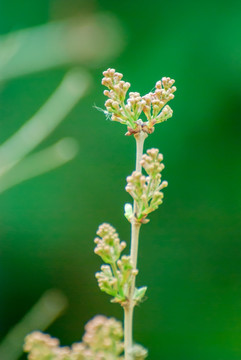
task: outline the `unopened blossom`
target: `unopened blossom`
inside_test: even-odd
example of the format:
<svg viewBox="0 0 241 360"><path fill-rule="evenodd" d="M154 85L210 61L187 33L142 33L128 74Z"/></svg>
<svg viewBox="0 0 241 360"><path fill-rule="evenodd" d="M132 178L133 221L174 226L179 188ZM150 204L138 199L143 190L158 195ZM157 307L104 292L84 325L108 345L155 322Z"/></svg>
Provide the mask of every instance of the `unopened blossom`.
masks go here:
<svg viewBox="0 0 241 360"><path fill-rule="evenodd" d="M141 165L145 170L148 176L143 175L141 172L135 171L129 176L127 178L127 184L125 189L132 197L136 201L137 205L137 209L136 214L131 214L131 210L128 205L128 212L126 216L131 223L134 220L141 223L149 221L146 219L147 215L157 209L160 204L162 204L164 194L161 190L167 186L167 181L162 181L161 173L164 168L164 164L162 163L163 155L159 153L159 149L149 149L146 154L142 155Z"/></svg>
<svg viewBox="0 0 241 360"><path fill-rule="evenodd" d="M110 68L103 72L104 77L101 83L109 89L104 91L104 95L108 97L108 99L105 103L107 113L111 114L111 120L119 122L127 126L127 131L126 135L134 135L142 131L146 132L148 135L154 131L154 125L165 121L173 116L173 111L167 103L174 98L174 93L177 89L173 85L175 81L169 77L164 77L156 83L154 92L149 92L148 94L141 96L139 92L129 92L129 97L127 97L127 93L130 87L130 83L122 80L123 74L117 72L113 69Z"/></svg>

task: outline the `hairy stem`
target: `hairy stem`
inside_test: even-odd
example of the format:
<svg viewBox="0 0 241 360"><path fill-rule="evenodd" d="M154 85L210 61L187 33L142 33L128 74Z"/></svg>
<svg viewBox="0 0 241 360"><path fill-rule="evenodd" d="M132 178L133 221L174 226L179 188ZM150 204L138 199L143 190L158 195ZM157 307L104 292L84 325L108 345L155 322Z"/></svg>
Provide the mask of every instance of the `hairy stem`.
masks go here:
<svg viewBox="0 0 241 360"><path fill-rule="evenodd" d="M133 335L133 314L135 305L133 299L134 292L135 288L135 276L133 276L132 282L130 287L129 298L128 304L124 308L124 337L125 341L124 345L125 349L125 360L132 360L131 352L133 340L132 341ZM141 224L137 222L134 217L131 224L131 254L130 252L131 260L133 265L133 269L136 270L137 264L138 248L139 236L140 228ZM139 132L135 137L136 141L136 171L141 172L142 168L140 162L142 158L143 152L144 141L147 136L147 134L143 132ZM133 205L134 211L135 216L138 210L138 205L135 200Z"/></svg>

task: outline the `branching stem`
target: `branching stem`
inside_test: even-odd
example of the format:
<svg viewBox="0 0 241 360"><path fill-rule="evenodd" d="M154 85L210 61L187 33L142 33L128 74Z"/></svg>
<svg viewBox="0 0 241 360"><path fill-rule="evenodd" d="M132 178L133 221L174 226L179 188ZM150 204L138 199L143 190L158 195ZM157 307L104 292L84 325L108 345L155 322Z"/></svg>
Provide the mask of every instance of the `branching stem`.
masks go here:
<svg viewBox="0 0 241 360"><path fill-rule="evenodd" d="M133 335L133 315L135 303L134 304L133 298L135 287L135 277L134 275L130 288L129 296L129 300L127 304L124 308L124 332L125 360L132 360L131 352L133 340L132 341ZM131 224L131 254L130 252L131 260L133 265L133 269L136 270L137 264L138 248L139 236L140 228L141 224L137 222L134 217ZM136 171L141 172L142 167L140 163L142 158L144 142L148 134L141 132L135 135L136 143ZM134 210L134 214L136 214L138 210L138 205L135 200L133 206Z"/></svg>

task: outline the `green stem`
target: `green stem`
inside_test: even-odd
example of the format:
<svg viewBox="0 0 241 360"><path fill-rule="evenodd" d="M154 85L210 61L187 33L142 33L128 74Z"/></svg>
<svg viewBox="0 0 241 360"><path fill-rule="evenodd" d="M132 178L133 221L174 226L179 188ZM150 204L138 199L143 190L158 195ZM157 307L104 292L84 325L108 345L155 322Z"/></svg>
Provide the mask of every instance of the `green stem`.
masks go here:
<svg viewBox="0 0 241 360"><path fill-rule="evenodd" d="M116 263L114 262L110 264L114 275L118 280L117 268Z"/></svg>
<svg viewBox="0 0 241 360"><path fill-rule="evenodd" d="M129 122L129 126L130 124L132 128L134 128L134 124L135 125L132 118L131 117L131 116L128 112L125 107L124 101L122 101L121 104L121 106Z"/></svg>
<svg viewBox="0 0 241 360"><path fill-rule="evenodd" d="M133 276L132 282L130 287L128 304L124 308L124 334L125 360L132 360L131 350L133 345L133 315L135 303L134 304L133 298L135 287L135 276ZM134 270L136 270L137 264L138 250L139 236L140 228L141 224L137 222L134 217L131 224L131 254L130 254L133 267ZM136 171L141 172L142 167L140 163L142 158L143 152L144 141L148 134L142 132L135 135L136 143ZM136 215L138 211L138 205L136 201L134 201L134 214Z"/></svg>
<svg viewBox="0 0 241 360"><path fill-rule="evenodd" d="M114 277L117 279L118 289L120 295L124 298L124 293L121 285L119 279L117 266L115 262L114 262L110 264L113 272Z"/></svg>

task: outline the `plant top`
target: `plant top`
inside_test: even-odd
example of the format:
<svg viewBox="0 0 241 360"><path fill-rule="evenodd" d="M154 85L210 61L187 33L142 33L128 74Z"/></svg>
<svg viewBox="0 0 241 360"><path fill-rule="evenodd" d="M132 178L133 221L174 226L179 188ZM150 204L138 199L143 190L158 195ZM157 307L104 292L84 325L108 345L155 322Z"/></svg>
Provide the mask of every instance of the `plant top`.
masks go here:
<svg viewBox="0 0 241 360"><path fill-rule="evenodd" d="M102 80L102 84L110 90L104 90L104 93L109 99L105 101L105 106L108 113L111 113L111 119L126 125L128 130L126 135L136 134L142 131L148 134L152 133L154 130L154 125L165 121L169 118L172 117L173 111L167 103L174 98L174 93L177 89L173 85L175 81L169 77L164 77L156 83L154 92L150 92L142 97L139 92L129 92L129 96L126 100L128 89L129 91L131 84L122 80L123 74L117 72L113 69L110 68L103 72L104 77ZM146 117L144 121L139 117L143 115Z"/></svg>

